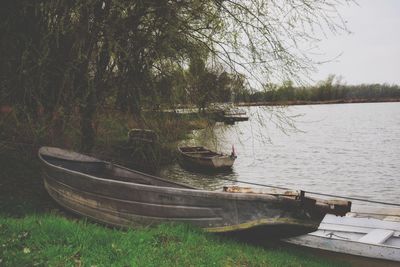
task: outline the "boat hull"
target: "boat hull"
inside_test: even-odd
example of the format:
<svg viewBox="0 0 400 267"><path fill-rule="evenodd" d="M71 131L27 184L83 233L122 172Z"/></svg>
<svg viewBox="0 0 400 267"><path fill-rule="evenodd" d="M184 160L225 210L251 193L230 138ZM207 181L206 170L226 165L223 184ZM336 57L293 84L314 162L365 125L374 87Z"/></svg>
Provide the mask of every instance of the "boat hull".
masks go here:
<svg viewBox="0 0 400 267"><path fill-rule="evenodd" d="M46 189L52 198L62 206L73 212L112 226L129 227L140 225L149 225L164 222L180 222L192 224L211 232L222 232L241 231L253 228L267 228L271 226L295 227L301 229L300 233L306 233L315 230L324 215L317 213L302 201L280 195L237 193L201 190L138 172L119 166L89 158L84 158L77 161L73 160L74 156L52 155L51 151L39 151L39 156L43 164L43 176Z"/></svg>
<svg viewBox="0 0 400 267"><path fill-rule="evenodd" d="M235 159L230 157L218 158L209 159L199 158L195 158L187 157L184 155L182 155L180 160L180 164L185 168L193 170L204 170L213 171L228 170L232 169Z"/></svg>
<svg viewBox="0 0 400 267"><path fill-rule="evenodd" d="M331 239L327 237L316 236L311 234L307 234L309 235L298 237L294 237L290 238L290 243L317 249L327 250L329 251L348 254L365 257L387 260L396 261L400 262L400 248L394 247L384 247L379 245L362 243L356 242L349 242L345 240L335 239Z"/></svg>
<svg viewBox="0 0 400 267"><path fill-rule="evenodd" d="M231 156L224 154L219 154L214 152L214 155L206 157L196 156L186 153L180 148L178 148L180 155L179 162L181 166L185 168L190 170L207 171L217 171L230 170L234 163L236 158L235 156Z"/></svg>

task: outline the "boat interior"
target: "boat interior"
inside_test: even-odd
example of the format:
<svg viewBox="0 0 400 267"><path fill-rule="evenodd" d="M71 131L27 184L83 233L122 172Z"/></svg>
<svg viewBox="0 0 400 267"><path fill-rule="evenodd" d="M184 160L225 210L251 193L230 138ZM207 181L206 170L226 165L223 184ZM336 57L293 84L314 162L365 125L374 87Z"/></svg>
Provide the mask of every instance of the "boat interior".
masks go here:
<svg viewBox="0 0 400 267"><path fill-rule="evenodd" d="M391 218L377 219L369 217L363 217L366 215L361 215L361 217L354 217L352 213L347 214L347 216L338 218L332 215L326 215L319 228L313 235L318 236L327 237L333 239L344 239L350 241L379 245L386 245L400 247L400 222L396 221L399 217L394 220Z"/></svg>
<svg viewBox="0 0 400 267"><path fill-rule="evenodd" d="M82 173L104 179L110 180L127 182L139 184L159 186L179 188L196 189L196 188L186 185L167 180L161 178L136 171L125 168L121 166L99 160L83 161L59 158L60 157L47 155L42 154L41 157L50 164L54 165L70 170Z"/></svg>
<svg viewBox="0 0 400 267"><path fill-rule="evenodd" d="M221 156L222 154L217 153L203 147L199 147L180 147L179 149L184 153L191 156L196 157L206 157Z"/></svg>

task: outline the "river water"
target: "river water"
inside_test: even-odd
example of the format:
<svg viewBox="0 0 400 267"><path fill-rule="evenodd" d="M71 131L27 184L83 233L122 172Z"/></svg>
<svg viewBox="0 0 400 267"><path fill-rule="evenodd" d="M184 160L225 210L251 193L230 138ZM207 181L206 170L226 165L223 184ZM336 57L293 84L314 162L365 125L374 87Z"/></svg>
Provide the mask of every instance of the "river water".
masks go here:
<svg viewBox="0 0 400 267"><path fill-rule="evenodd" d="M231 172L213 175L188 172L184 170L177 164L168 167L161 172L161 176L209 189L219 189L226 184L239 184L220 179L228 179L253 182L304 190L381 201L400 203L400 103L364 103L360 104L342 104L293 106L283 109L277 108L251 107L246 109L250 119L246 122L239 122L232 126L221 124L216 125L212 130L193 131L193 138L184 142L189 144L204 145L229 154L233 143L238 157ZM294 123L295 128L287 126Z"/></svg>

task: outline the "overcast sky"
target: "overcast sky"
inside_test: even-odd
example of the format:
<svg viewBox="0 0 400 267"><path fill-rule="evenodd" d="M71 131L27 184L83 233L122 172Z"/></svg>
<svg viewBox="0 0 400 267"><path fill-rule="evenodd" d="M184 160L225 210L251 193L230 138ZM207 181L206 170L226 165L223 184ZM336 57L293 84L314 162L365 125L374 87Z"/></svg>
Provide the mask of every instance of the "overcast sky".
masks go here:
<svg viewBox="0 0 400 267"><path fill-rule="evenodd" d="M315 81L324 80L330 74L340 75L347 84L374 83L379 83L400 84L400 0L357 0L358 5L344 6L339 9L352 34L341 34L340 36L330 35L325 38L320 44L320 50L323 56L316 57L317 60L333 58L341 54L341 56L335 60L318 67L318 72L311 76Z"/></svg>

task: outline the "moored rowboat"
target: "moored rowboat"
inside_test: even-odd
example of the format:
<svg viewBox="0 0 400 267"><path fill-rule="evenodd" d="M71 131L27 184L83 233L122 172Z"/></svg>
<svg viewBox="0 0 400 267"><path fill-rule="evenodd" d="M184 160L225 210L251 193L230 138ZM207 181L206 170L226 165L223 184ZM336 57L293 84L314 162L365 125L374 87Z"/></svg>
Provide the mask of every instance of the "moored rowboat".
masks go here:
<svg viewBox="0 0 400 267"><path fill-rule="evenodd" d="M234 162L237 157L234 152L230 155L215 152L207 148L200 146L186 146L184 147L178 147L179 157L180 155L179 162L183 167L188 169L203 170L208 171L219 170L230 169L234 163Z"/></svg>
<svg viewBox="0 0 400 267"><path fill-rule="evenodd" d="M62 206L76 213L106 224L115 226L128 227L139 224L146 225L168 221L190 223L212 232L221 232L238 231L257 228L264 229L275 227L297 228L300 232L305 233L315 230L326 213L331 213L343 215L350 210L350 202L332 202L306 197L303 192L298 193L288 192L274 192L268 193L237 189L233 190L226 188L220 191L210 191L197 189L189 186L149 175L91 157L77 153L53 147L42 147L39 151L39 157L43 166L43 175L45 187L52 198Z"/></svg>

